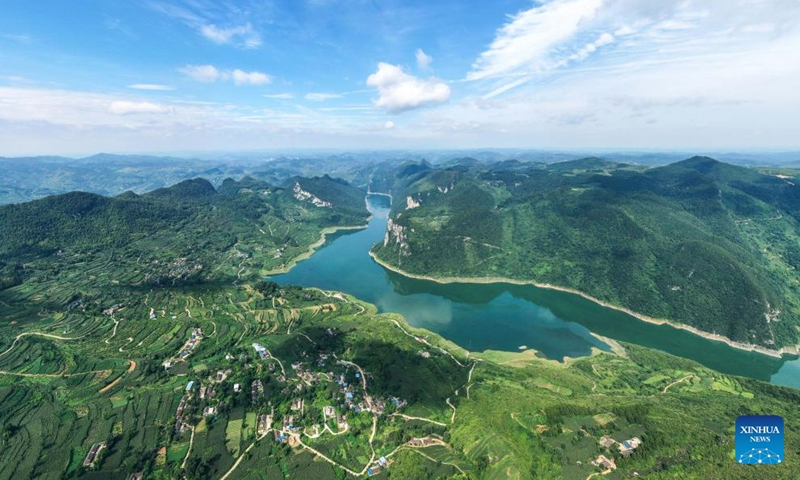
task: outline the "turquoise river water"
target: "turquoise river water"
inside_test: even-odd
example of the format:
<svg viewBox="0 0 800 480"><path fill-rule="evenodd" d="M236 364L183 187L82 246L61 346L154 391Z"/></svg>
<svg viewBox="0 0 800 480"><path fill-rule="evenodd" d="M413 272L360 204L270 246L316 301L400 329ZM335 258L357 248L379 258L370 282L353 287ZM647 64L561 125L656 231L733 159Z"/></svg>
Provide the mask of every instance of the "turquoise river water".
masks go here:
<svg viewBox="0 0 800 480"><path fill-rule="evenodd" d="M388 197L371 195L366 200L374 216L366 229L355 231L341 231L328 237L325 244L309 258L299 263L287 273L270 277L277 282L341 291L375 304L379 311L401 313L412 325L432 331L470 351L497 350L516 351L523 345L536 350L549 359L590 355L592 347L609 351L609 346L593 334L657 349L696 361L721 372L752 377L800 389L800 361L795 357L776 358L737 349L669 326L646 323L622 312L604 307L576 295L527 285L498 284L445 284L409 278L386 269L374 262L368 253L374 243L382 241L390 208Z"/></svg>

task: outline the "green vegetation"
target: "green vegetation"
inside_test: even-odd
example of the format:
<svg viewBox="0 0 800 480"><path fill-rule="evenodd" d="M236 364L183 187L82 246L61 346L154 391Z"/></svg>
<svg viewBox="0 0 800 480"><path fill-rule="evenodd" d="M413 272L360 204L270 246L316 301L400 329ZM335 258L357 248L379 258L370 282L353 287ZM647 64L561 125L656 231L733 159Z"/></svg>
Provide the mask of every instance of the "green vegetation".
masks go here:
<svg viewBox="0 0 800 480"><path fill-rule="evenodd" d="M389 237L373 251L380 259L413 274L457 278L501 277L549 284L575 289L602 300L651 317L673 320L741 342L771 348L797 345L800 340L800 281L797 274L800 254L800 189L790 180L698 156L669 166L647 169L592 158L548 165L507 162L486 166L468 164L439 169L413 163L397 170L394 183L395 199Z"/></svg>
<svg viewBox="0 0 800 480"><path fill-rule="evenodd" d="M786 419L787 458L779 473L787 478L800 477L798 392L752 380L718 374L693 362L628 344L623 355L601 354L563 364L536 358L536 352L470 354L432 333L412 328L398 315L378 314L375 307L343 294L281 285L259 279L258 271L292 259L232 257L227 249L190 250L188 246L239 228L233 248L242 253L248 245L280 245L261 232L264 222L279 222L294 235L304 235L294 251L301 254L336 214L362 221L365 214L346 201L349 186L323 177L302 188L335 206L318 208L294 197L294 182L266 193L233 181L215 191L199 181L149 195L112 200L78 195L0 209L15 234L3 232L3 259L22 266L16 285L0 291L3 314L0 337L0 479L33 478L124 479L139 471L147 478L290 478L333 479L365 474L370 467L381 478L584 478L603 469L590 464L601 453L617 462L607 478L630 478L635 472L651 477L750 478L755 470L733 463L733 423L739 414L778 414ZM200 275L155 281L151 270L183 246L204 266ZM155 241L134 231L173 208L183 211L183 224L152 231L167 246L147 251L142 242ZM20 212L43 215L32 222L51 233L39 235L18 221ZM635 437L644 443L624 457L616 443ZM83 464L91 448L105 442L95 461ZM253 205L263 209L246 227ZM604 436L614 440L611 446L599 445ZM67 255L79 255L72 264L63 260ZM134 202L137 216L122 202ZM60 220L47 224L48 214Z"/></svg>

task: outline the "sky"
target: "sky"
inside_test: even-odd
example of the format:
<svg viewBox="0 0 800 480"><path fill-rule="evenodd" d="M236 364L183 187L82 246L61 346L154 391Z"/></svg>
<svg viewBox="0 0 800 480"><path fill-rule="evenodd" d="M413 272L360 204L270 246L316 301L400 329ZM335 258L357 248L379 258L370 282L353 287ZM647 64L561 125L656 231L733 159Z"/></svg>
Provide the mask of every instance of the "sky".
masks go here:
<svg viewBox="0 0 800 480"><path fill-rule="evenodd" d="M4 0L0 15L0 155L259 150L301 148L373 149L500 148L576 149L792 149L800 147L800 1L796 0L468 0L81 0Z"/></svg>

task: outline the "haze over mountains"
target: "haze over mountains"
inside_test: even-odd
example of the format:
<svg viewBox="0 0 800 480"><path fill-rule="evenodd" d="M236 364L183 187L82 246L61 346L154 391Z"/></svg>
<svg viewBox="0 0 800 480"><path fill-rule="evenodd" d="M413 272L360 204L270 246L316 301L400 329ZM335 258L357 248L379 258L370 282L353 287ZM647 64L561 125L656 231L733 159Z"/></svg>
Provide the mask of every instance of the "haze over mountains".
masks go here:
<svg viewBox="0 0 800 480"><path fill-rule="evenodd" d="M503 149L497 150L392 151L298 151L263 153L228 153L169 156L98 154L78 159L58 156L26 157L0 157L0 204L16 203L77 190L112 196L128 190L138 193L143 193L193 178L204 178L218 186L226 177L240 178L246 175L276 183L284 181L294 175L313 176L322 171L364 187L377 170L387 165L395 166L407 161L425 161L435 164L445 164L456 159L472 158L482 163L489 163L510 160L539 163L553 163L589 157L592 152L568 152ZM800 169L800 152L775 152L727 153L722 152L711 155L716 159L746 166L791 167ZM617 162L652 166L665 165L690 157L694 153L662 152L609 152L602 153L603 158Z"/></svg>

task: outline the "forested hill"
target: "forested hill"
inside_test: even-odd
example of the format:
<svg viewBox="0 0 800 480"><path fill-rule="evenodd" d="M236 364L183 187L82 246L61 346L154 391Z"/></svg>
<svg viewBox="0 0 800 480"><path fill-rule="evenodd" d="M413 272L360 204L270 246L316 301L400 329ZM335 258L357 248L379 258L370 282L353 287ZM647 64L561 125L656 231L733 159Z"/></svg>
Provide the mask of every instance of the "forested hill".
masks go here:
<svg viewBox="0 0 800 480"><path fill-rule="evenodd" d="M342 181L322 178L294 178L290 185L276 186L248 178L224 181L218 190L204 179L189 180L142 195L127 192L112 198L84 192L74 192L25 203L0 207L0 297L14 299L30 285L52 280L55 275L62 280L72 276L76 292L98 289L101 284L132 286L193 284L214 281L234 281L286 266L318 239L323 228L364 225L368 216L361 191ZM294 191L296 185L313 190L323 204L318 205Z"/></svg>
<svg viewBox="0 0 800 480"><path fill-rule="evenodd" d="M439 277L505 277L570 287L645 315L677 321L742 342L774 348L797 344L800 319L800 189L790 175L771 176L704 157L697 157L651 170L592 158L547 165L510 162L485 166L461 165L436 169L426 164L406 165L394 176L395 205L386 242L375 249L376 256L408 272Z"/></svg>

